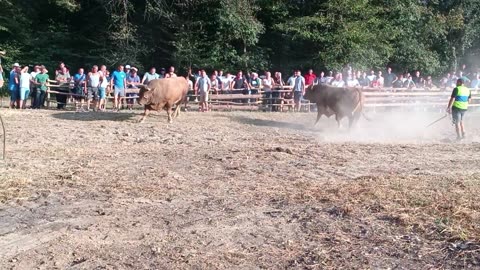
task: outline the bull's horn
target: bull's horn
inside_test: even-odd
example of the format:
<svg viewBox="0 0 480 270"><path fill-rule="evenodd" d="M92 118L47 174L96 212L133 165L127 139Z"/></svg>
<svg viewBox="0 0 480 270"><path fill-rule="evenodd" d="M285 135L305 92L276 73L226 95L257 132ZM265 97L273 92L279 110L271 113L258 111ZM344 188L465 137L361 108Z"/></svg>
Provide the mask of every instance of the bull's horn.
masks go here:
<svg viewBox="0 0 480 270"><path fill-rule="evenodd" d="M143 88L145 91L149 91L152 89L146 86L143 86Z"/></svg>

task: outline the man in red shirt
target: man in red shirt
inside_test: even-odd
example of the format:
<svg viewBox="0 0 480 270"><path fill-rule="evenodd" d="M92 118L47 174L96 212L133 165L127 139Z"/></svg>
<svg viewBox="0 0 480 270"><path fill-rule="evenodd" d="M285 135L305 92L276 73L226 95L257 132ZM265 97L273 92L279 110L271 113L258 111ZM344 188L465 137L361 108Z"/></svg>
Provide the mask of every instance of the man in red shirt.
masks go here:
<svg viewBox="0 0 480 270"><path fill-rule="evenodd" d="M308 73L304 76L305 81L305 85L307 86L313 84L316 78L316 75L314 74L312 69L309 69Z"/></svg>

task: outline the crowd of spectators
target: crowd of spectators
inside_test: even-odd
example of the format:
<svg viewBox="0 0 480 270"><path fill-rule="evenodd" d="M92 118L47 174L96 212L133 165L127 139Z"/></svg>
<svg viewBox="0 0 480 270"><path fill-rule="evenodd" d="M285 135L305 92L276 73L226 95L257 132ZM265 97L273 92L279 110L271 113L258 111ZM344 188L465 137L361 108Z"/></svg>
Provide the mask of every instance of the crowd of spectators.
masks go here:
<svg viewBox="0 0 480 270"><path fill-rule="evenodd" d="M192 98L200 102L200 111L208 111L207 103L209 98L209 93L220 94L235 94L252 95L263 93L265 104L273 110L281 110L286 103L291 103L294 110L299 110L307 87L312 84L326 84L336 87L358 87L387 90L404 89L439 89L448 90L455 87L456 80L461 77L467 86L476 89L480 88L480 73L470 73L464 64L457 73L448 73L435 84L430 76L422 76L421 71L415 71L412 76L409 72L395 74L390 67L383 71L373 71L368 72L357 70L348 65L340 72L322 71L316 74L311 68L303 76L300 70L296 70L285 81L280 72L273 73L266 71L260 76L255 72L248 72L238 71L235 75L218 70L213 71L209 76L205 70L199 70L194 74L191 69L186 76L188 80ZM152 80L173 77L177 76L173 66L168 69L161 68L158 74L154 66L140 77L138 68L127 65L119 65L111 74L105 65L98 66L94 65L89 71L79 68L75 74L71 75L70 71L64 63L60 63L55 72L55 77L51 81L47 69L43 66L34 66L30 72L29 66L21 66L16 62L9 73L8 88L10 92L10 108L27 109L27 100L31 99L29 108L38 109L42 107L44 103L47 89L49 85L56 85L55 91L74 94L72 100L77 111L105 110L105 100L107 95L112 93L114 98L114 112L122 108L131 109L137 96L137 91L125 91L129 89L137 89ZM58 109L63 109L67 102L67 95L56 95ZM3 71L0 65L0 83L3 83ZM252 100L248 98L235 101L248 103Z"/></svg>

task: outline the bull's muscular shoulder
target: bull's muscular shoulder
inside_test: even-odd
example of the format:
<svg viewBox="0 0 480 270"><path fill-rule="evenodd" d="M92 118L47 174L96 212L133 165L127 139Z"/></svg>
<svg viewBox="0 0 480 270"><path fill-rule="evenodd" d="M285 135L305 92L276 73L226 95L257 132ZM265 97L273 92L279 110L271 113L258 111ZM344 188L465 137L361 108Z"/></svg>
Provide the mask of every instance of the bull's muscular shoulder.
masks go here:
<svg viewBox="0 0 480 270"><path fill-rule="evenodd" d="M172 77L174 78L169 78L157 79L150 81L147 85L148 88L156 90L157 89L167 88L171 89L178 88L184 89L182 88L188 88L188 84L187 80L183 77Z"/></svg>

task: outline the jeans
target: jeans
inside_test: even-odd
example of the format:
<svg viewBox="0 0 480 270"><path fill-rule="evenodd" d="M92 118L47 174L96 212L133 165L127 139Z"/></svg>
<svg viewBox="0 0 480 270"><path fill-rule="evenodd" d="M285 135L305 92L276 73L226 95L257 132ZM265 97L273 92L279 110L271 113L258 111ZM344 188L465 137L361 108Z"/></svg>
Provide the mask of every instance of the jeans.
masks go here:
<svg viewBox="0 0 480 270"><path fill-rule="evenodd" d="M44 90L37 89L36 94L34 108L39 109L43 106L44 100L46 95L46 91Z"/></svg>

